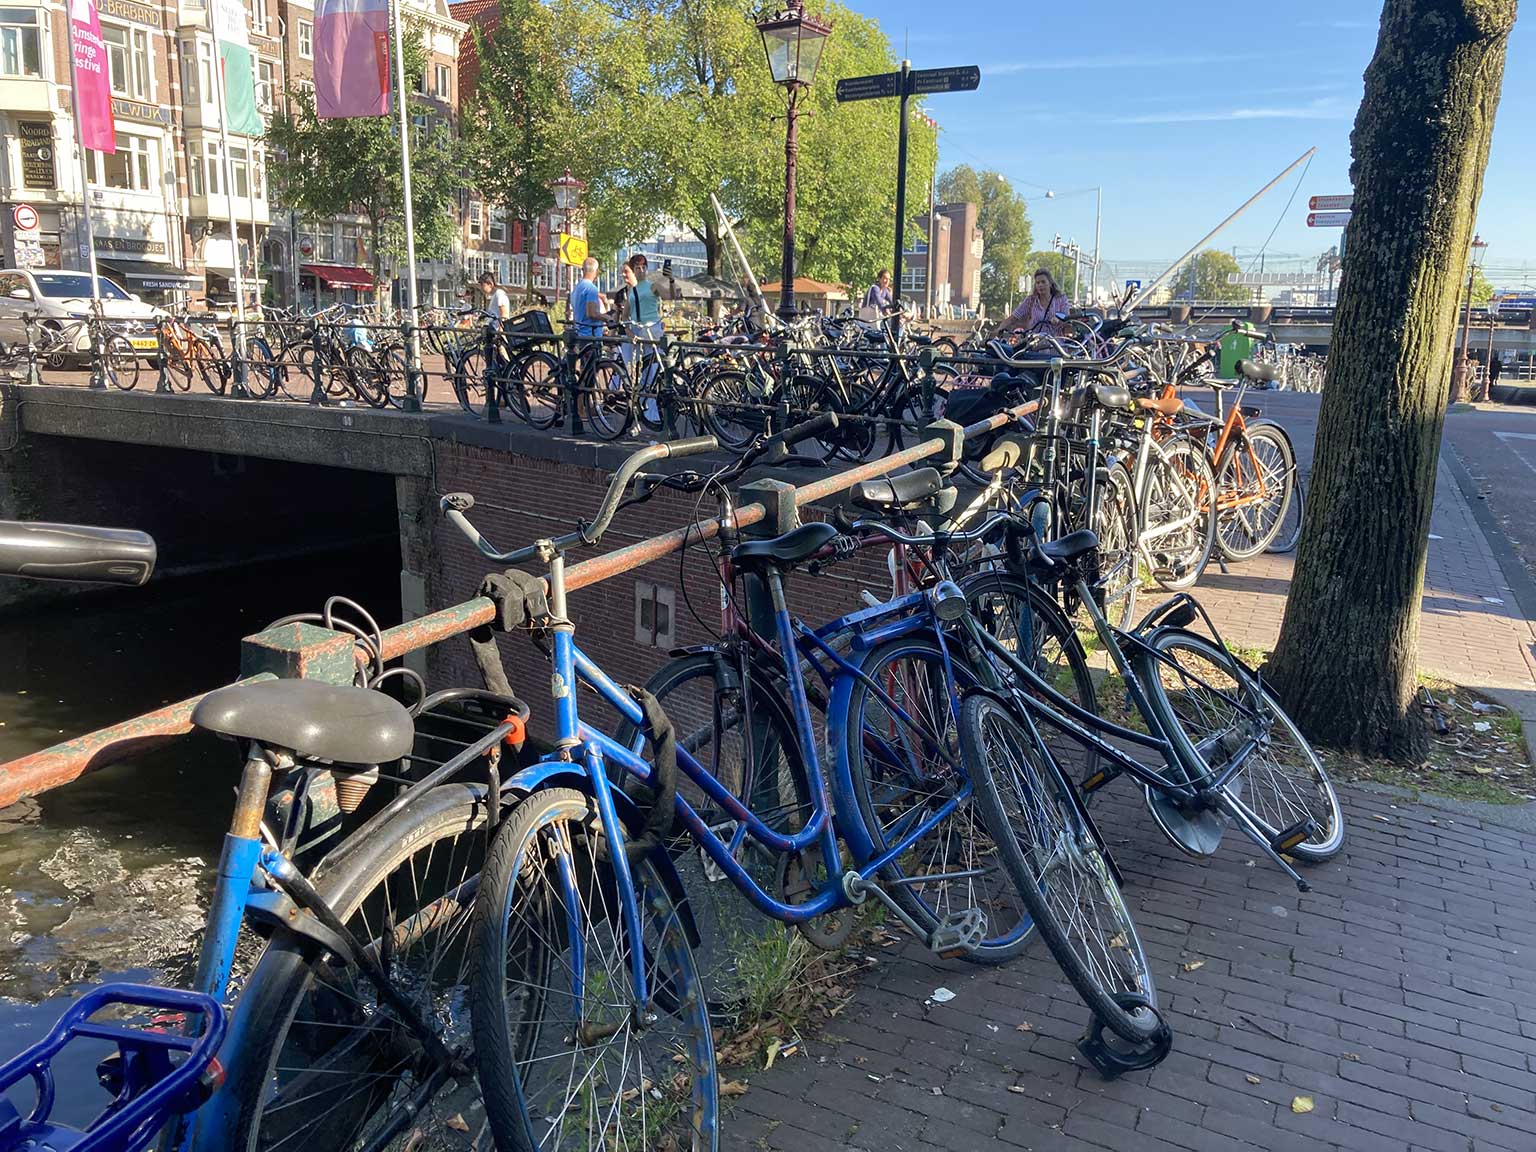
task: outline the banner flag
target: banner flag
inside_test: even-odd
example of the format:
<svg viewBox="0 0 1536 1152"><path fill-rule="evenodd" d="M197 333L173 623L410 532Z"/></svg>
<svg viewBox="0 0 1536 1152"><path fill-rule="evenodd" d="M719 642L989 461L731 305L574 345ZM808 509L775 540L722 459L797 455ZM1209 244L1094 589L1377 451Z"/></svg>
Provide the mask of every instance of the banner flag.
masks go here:
<svg viewBox="0 0 1536 1152"><path fill-rule="evenodd" d="M322 118L376 117L389 115L389 0L321 0L315 12L314 77L317 115Z"/></svg>
<svg viewBox="0 0 1536 1152"><path fill-rule="evenodd" d="M247 27L246 7L238 0L210 0L210 20L216 21L215 30L219 41L220 65L224 90L228 131L245 136L260 136L265 133L265 126L256 107L253 61Z"/></svg>
<svg viewBox="0 0 1536 1152"><path fill-rule="evenodd" d="M115 153L115 138L107 55L101 31L95 0L70 0L69 26L73 74L77 105L77 134L82 147L108 153Z"/></svg>

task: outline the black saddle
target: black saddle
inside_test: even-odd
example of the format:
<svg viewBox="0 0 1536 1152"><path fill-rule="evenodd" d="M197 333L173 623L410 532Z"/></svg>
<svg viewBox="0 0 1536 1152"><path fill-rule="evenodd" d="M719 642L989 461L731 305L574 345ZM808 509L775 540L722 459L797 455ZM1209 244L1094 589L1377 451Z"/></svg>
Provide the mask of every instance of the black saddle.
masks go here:
<svg viewBox="0 0 1536 1152"><path fill-rule="evenodd" d="M374 765L395 761L411 751L414 737L413 719L404 707L392 698L372 690L300 679L282 679L229 686L207 694L195 707L191 719L194 726L226 736L248 739L307 758L345 764Z"/></svg>
<svg viewBox="0 0 1536 1152"><path fill-rule="evenodd" d="M733 548L731 554L733 562L737 567L745 569L761 569L767 567L789 568L801 563L825 547L839 533L835 526L826 522L811 522L775 538L745 542Z"/></svg>
<svg viewBox="0 0 1536 1152"><path fill-rule="evenodd" d="M1074 394L1074 399L1079 403L1090 401L1109 409L1128 409L1131 404L1131 394L1128 388L1123 385L1111 384L1087 384L1079 387Z"/></svg>
<svg viewBox="0 0 1536 1152"><path fill-rule="evenodd" d="M910 510L934 497L943 488L943 480L938 471L932 468L921 468L894 477L862 482L852 487L851 502L860 507L877 511Z"/></svg>
<svg viewBox="0 0 1536 1152"><path fill-rule="evenodd" d="M1094 531L1087 529L1080 529L1055 540L1044 542L1038 546L1040 553L1050 560L1059 563L1070 563L1098 549L1101 542Z"/></svg>

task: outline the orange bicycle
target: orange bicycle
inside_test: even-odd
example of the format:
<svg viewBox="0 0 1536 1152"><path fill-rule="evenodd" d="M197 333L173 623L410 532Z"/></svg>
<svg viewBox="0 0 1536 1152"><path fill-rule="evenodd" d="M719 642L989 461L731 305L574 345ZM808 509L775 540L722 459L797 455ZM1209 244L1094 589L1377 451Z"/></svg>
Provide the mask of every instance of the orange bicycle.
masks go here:
<svg viewBox="0 0 1536 1152"><path fill-rule="evenodd" d="M195 329L188 314L182 313L164 321L162 329L168 377L172 387L184 392L189 391L195 374L210 392L221 395L225 392L230 374L228 362L219 342L216 329L206 336Z"/></svg>
<svg viewBox="0 0 1536 1152"><path fill-rule="evenodd" d="M1259 409L1241 404L1247 382L1240 384L1230 406L1224 408L1223 393L1232 386L1228 381L1195 377L1198 370L1217 355L1214 345L1165 384L1159 395L1137 399L1137 407L1155 415L1158 423L1172 430L1176 419L1184 425L1180 431L1189 431L1189 424L1205 424L1208 433L1202 438L1215 480L1217 515L1217 545L1224 560L1238 561L1254 557L1271 545L1286 519L1296 488L1295 453L1287 432L1276 422L1262 418ZM1215 416L1207 415L1178 398L1177 389L1195 383L1212 388L1215 399ZM1275 378L1274 366L1239 359L1235 367L1245 381L1269 381Z"/></svg>

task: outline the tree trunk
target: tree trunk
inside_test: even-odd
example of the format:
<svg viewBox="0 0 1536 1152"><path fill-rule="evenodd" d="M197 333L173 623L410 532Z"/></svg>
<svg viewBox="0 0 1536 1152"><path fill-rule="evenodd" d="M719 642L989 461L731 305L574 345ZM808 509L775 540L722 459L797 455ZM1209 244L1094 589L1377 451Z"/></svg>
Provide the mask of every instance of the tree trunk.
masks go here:
<svg viewBox="0 0 1536 1152"><path fill-rule="evenodd" d="M1400 760L1422 759L1427 736L1414 704L1419 622L1427 542L1458 306L1503 75L1507 37L1515 21L1516 0L1385 0L1378 42L1352 135L1354 204L1325 380L1305 526L1279 640L1267 672L1300 728L1321 743Z"/></svg>

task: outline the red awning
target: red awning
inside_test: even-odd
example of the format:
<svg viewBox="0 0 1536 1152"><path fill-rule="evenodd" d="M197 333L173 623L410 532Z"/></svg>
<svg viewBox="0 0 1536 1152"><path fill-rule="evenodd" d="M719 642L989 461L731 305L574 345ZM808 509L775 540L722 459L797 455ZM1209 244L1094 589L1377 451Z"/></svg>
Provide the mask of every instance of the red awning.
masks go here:
<svg viewBox="0 0 1536 1152"><path fill-rule="evenodd" d="M301 264L301 272L315 275L329 287L339 288L372 289L374 285L373 277L367 269L358 267L323 264Z"/></svg>

